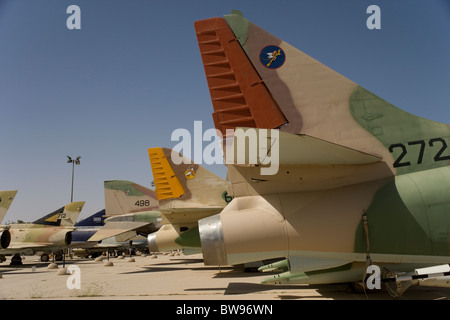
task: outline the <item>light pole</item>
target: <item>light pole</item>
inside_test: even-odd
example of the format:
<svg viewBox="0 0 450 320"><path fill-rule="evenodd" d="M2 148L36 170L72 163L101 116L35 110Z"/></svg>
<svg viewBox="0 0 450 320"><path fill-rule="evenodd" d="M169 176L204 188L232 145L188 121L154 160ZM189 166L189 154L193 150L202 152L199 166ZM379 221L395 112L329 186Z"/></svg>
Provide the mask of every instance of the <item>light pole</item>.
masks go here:
<svg viewBox="0 0 450 320"><path fill-rule="evenodd" d="M68 157L68 159L67 163L72 163L72 180L71 197L71 202L73 202L73 193L74 175L74 168L75 164L78 165L80 164L80 160L81 156L78 156L74 161L70 156L66 156Z"/></svg>

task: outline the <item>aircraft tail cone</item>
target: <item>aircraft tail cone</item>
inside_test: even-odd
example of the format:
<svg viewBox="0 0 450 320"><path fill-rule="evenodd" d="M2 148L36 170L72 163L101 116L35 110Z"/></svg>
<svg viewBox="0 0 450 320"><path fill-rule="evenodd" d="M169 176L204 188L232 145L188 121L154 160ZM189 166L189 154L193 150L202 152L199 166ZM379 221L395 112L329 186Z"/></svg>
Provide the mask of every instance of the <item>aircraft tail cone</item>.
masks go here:
<svg viewBox="0 0 450 320"><path fill-rule="evenodd" d="M202 219L198 223L199 227L199 231L202 245L203 257L205 265L227 265L227 258L226 254L221 221L219 214Z"/></svg>
<svg viewBox="0 0 450 320"><path fill-rule="evenodd" d="M150 252L160 252L160 251L157 244L156 239L156 233L152 233L148 235L147 240L148 247Z"/></svg>

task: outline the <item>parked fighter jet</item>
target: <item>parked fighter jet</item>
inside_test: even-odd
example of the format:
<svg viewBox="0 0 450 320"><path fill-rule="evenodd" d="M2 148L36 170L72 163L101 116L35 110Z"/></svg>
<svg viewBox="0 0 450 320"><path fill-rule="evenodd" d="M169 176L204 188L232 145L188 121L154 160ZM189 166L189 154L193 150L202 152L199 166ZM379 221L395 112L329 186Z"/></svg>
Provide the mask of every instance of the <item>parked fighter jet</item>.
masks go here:
<svg viewBox="0 0 450 320"><path fill-rule="evenodd" d="M111 251L124 251L129 250L130 247L135 248L137 242L133 241L131 245L129 241L117 242L114 236L98 241L89 241L89 239L105 225L104 222L106 218L105 209L104 209L76 223L74 227L78 228L72 232L72 241L69 247L73 253L79 256L86 257L91 256L96 257L104 252ZM142 241L138 243L138 247L146 247L146 241Z"/></svg>
<svg viewBox="0 0 450 320"><path fill-rule="evenodd" d="M148 151L154 179L156 196L159 202L159 210L162 216L162 228L148 236L148 245L151 252L167 251L179 249L184 249L185 254L199 252L201 247L198 229L198 220L221 212L232 198L228 196L227 189L229 183L187 158L176 152L177 156L182 163L175 165L172 159L173 150L166 148L150 148Z"/></svg>
<svg viewBox="0 0 450 320"><path fill-rule="evenodd" d="M9 224L9 231L11 235L11 241L8 248L0 250L0 255L11 254L16 254L14 259L15 263L20 263L20 253L27 252L42 252L46 253L51 251L60 250L70 245L72 238L72 231L75 230L74 224L78 218L80 214L85 202L73 202L31 223L15 224Z"/></svg>
<svg viewBox="0 0 450 320"><path fill-rule="evenodd" d="M10 190L8 191L0 191L0 223L2 222L9 208L17 193L17 190ZM0 249L5 249L9 246L11 238L9 230L9 226L4 225L0 225Z"/></svg>
<svg viewBox="0 0 450 320"><path fill-rule="evenodd" d="M199 229L205 263L209 265L225 265L278 257L287 257L289 272L272 278L268 283L322 283L365 282L369 266L377 266L386 271L379 275L383 281L398 283L400 272L412 272L416 268L449 263L450 188L450 129L449 125L421 118L403 111L245 19L240 12L233 12L223 18L214 18L195 22L195 28L214 111L213 117L216 128L224 135L224 148L235 144L225 152L234 199L220 214L200 220ZM258 146L256 160L240 162L226 154L242 149L251 154L250 145L236 146L238 132L253 136Z"/></svg>

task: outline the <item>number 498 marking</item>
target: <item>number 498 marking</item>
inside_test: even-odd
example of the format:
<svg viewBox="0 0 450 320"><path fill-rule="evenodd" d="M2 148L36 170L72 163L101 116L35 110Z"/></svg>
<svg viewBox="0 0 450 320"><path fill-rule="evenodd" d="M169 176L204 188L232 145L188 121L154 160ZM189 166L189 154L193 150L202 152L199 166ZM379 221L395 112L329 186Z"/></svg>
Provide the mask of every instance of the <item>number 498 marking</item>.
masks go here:
<svg viewBox="0 0 450 320"><path fill-rule="evenodd" d="M402 143L397 143L389 146L389 151L392 153L396 148L401 149L401 153L394 162L393 167L399 167L410 166L412 162L408 161L403 161L404 157L408 154L408 148ZM447 142L442 138L433 138L428 141L428 146L432 147L436 144L440 144L440 149L436 153L434 157L434 161L450 160L450 155L442 155L447 148ZM426 144L425 140L419 140L413 141L407 143L408 146L419 146L419 154L417 160L417 164L422 164L424 152L425 152Z"/></svg>
<svg viewBox="0 0 450 320"><path fill-rule="evenodd" d="M135 205L138 206L145 207L143 206L147 207L150 206L150 200L139 200L135 202Z"/></svg>

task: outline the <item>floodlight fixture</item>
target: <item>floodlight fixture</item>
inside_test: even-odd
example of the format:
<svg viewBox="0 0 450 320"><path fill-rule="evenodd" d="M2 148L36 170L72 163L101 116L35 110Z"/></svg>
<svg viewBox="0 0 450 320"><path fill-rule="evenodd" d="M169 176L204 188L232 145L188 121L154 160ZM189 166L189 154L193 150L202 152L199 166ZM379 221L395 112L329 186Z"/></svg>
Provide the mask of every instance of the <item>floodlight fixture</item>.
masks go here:
<svg viewBox="0 0 450 320"><path fill-rule="evenodd" d="M81 156L79 156L74 160L69 156L67 154L68 161L67 159L67 163L72 163L72 178L71 195L71 202L73 202L73 194L74 176L74 170L75 164L78 165L80 165L80 162Z"/></svg>

